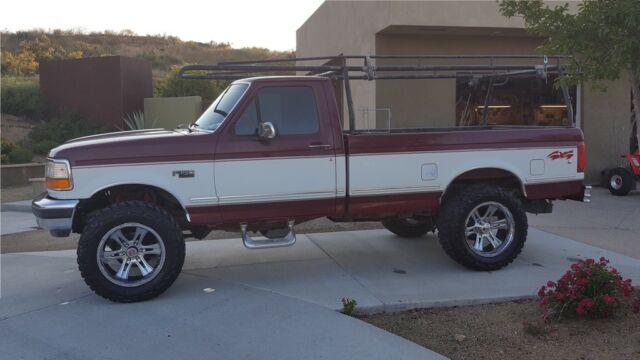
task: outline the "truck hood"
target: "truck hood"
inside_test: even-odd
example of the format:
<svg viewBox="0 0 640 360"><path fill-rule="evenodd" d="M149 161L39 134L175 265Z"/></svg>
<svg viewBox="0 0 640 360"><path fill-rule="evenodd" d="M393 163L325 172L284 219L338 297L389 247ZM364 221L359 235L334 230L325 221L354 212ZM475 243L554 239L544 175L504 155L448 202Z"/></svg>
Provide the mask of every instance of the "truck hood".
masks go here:
<svg viewBox="0 0 640 360"><path fill-rule="evenodd" d="M49 157L69 160L71 166L93 166L119 164L155 162L162 162L204 160L212 160L216 136L212 133L200 131L155 129L148 129L101 134L78 138L69 141L50 151Z"/></svg>

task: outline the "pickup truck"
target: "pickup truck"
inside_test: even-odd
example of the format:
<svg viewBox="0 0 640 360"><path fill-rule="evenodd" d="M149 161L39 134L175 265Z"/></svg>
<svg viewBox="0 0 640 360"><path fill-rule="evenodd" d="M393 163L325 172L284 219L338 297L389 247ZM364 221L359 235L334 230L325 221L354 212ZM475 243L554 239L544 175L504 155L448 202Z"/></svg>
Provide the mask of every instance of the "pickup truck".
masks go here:
<svg viewBox="0 0 640 360"><path fill-rule="evenodd" d="M80 273L92 291L115 302L133 302L153 298L168 289L181 272L185 256L185 237L203 238L213 229L240 231L246 248L254 249L292 245L296 239L294 224L325 216L336 222L381 221L385 228L400 237L419 237L436 230L444 251L455 261L473 270L498 270L513 261L521 251L527 237L527 212L551 212L551 199L589 200L589 188L582 185L585 156L582 130L568 127L521 127L496 126L378 131L344 131L332 81L321 76L267 76L235 80L211 105L194 124L179 130L150 129L97 135L71 140L50 151L46 166L47 191L31 203L39 225L56 236L81 233L77 251ZM263 237L250 237L258 231Z"/></svg>

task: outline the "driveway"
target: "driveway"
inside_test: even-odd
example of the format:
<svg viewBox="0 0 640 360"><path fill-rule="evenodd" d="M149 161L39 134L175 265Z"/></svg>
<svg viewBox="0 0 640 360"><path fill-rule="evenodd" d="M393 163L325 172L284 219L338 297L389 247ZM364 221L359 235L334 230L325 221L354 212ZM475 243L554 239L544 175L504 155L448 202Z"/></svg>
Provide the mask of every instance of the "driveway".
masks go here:
<svg viewBox="0 0 640 360"><path fill-rule="evenodd" d="M0 347L14 358L120 358L133 352L155 359L194 358L298 359L304 358L357 359L420 359L439 358L435 353L337 312L342 297L356 298L360 312L394 311L416 307L462 305L533 296L540 285L550 279L557 279L576 258L606 256L626 276L640 282L640 261L531 228L529 239L521 256L507 268L494 272L474 272L461 267L446 257L433 235L418 239L401 239L383 230L324 233L300 235L297 245L286 249L245 250L238 239L188 242L185 269L172 288L156 300L135 304L114 304L92 294L83 283L77 271L74 251L58 251L2 254L2 297L0 301Z"/></svg>

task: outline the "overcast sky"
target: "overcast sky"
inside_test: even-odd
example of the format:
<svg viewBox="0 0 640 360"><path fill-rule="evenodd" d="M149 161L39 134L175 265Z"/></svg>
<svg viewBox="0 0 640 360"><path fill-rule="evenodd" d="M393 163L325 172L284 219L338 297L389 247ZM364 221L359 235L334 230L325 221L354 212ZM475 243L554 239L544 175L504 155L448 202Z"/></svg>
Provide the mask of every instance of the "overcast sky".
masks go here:
<svg viewBox="0 0 640 360"><path fill-rule="evenodd" d="M177 36L184 40L228 42L235 47L255 46L279 50L295 50L295 32L319 6L324 0L211 0L207 1L189 0L170 1L130 0L108 0L104 1L86 0L40 0L16 1L6 0L0 6L0 29L12 31L39 28L46 29L80 29L86 31L120 30L128 29L140 34L164 34Z"/></svg>

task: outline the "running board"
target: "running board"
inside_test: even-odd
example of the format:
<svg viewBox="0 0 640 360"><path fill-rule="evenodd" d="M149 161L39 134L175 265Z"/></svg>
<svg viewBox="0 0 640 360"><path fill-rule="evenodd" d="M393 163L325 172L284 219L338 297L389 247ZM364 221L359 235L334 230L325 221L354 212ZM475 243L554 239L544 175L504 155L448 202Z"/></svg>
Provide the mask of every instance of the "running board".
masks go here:
<svg viewBox="0 0 640 360"><path fill-rule="evenodd" d="M244 223L240 224L242 236L242 240L244 245L247 249L261 249L270 248L285 247L292 246L296 241L296 236L293 228L295 221L289 219L288 224L289 232L285 236L281 238L277 238L261 240L255 240L249 236L247 229L249 224Z"/></svg>

